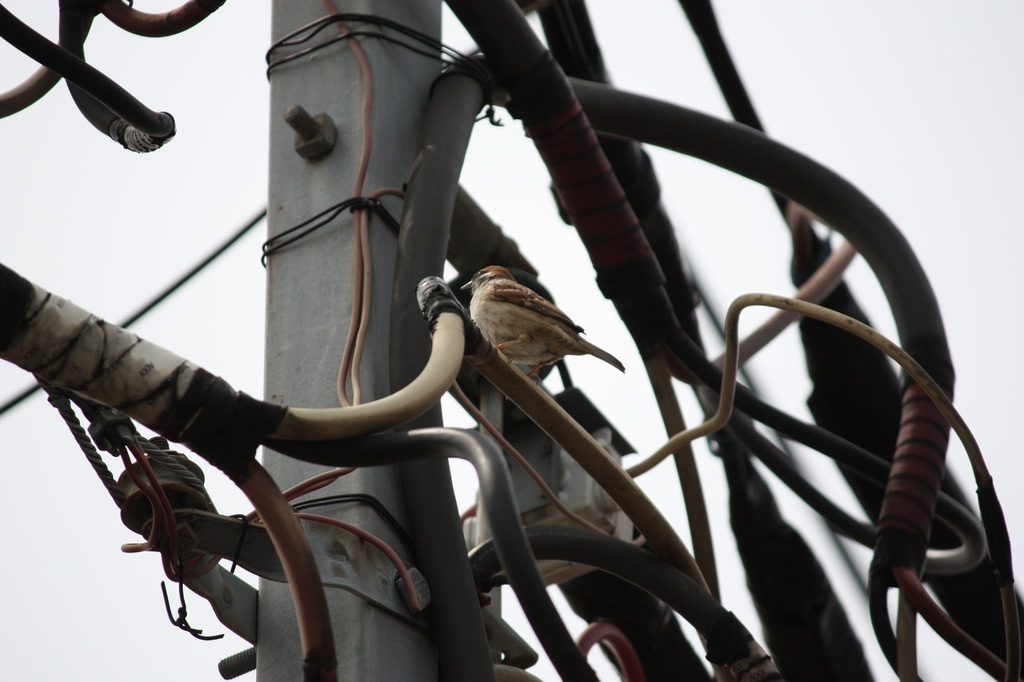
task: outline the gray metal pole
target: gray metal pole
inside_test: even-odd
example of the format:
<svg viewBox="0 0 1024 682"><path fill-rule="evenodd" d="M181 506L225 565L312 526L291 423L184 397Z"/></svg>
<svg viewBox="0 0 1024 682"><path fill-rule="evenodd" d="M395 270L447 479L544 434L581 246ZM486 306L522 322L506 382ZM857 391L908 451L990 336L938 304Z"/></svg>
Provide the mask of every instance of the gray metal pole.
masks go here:
<svg viewBox="0 0 1024 682"><path fill-rule="evenodd" d="M338 42L273 70L271 77L271 129L268 225L270 237L353 195L362 146L361 114L366 86L347 42ZM347 210L327 226L268 257L265 399L297 406L338 406L335 385L352 308L353 238L352 216ZM407 178L417 145L429 86L440 69L437 62L373 38L359 38L372 70L373 88L372 110L373 150L363 195L378 187L401 187ZM328 589L341 680L428 680L436 678L435 651L428 631L390 615L347 591ZM364 402L389 392L388 338L396 237L378 219L371 219L370 244L373 262L373 300L361 375ZM288 586L261 580L257 653L258 680L297 680L301 656ZM337 141L331 153L311 160L301 157L294 148L295 131L285 123L284 112L297 103L313 115L325 112L337 123ZM359 0L345 3L345 12L377 13L434 36L440 35L440 4L434 0ZM314 495L360 492L378 498L401 521L405 521L396 473L391 467L362 469ZM317 508L317 513L343 518L385 539L406 559L411 553L375 511L362 503ZM324 3L314 0L274 0L272 30L275 39L327 14ZM263 463L283 488L292 485L323 469L266 452ZM331 25L302 47L325 42L340 35ZM376 30L375 24L352 22L350 28ZM400 204L385 197L385 203L397 217Z"/></svg>

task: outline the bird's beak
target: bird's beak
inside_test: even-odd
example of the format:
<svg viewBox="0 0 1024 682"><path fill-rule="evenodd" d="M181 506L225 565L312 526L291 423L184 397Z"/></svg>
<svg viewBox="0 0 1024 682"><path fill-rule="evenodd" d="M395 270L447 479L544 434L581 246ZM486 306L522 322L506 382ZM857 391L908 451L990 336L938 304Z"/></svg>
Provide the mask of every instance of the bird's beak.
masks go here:
<svg viewBox="0 0 1024 682"><path fill-rule="evenodd" d="M471 289L473 283L472 280L460 287L460 290L464 290Z"/></svg>

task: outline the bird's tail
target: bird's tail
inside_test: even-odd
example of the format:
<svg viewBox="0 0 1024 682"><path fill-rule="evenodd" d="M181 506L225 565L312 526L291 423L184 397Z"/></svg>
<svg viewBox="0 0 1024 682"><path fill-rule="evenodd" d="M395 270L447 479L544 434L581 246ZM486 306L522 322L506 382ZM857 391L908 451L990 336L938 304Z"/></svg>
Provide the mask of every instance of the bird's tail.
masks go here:
<svg viewBox="0 0 1024 682"><path fill-rule="evenodd" d="M621 372L625 373L625 367L620 361L608 352L581 338L580 340L588 353L610 364Z"/></svg>

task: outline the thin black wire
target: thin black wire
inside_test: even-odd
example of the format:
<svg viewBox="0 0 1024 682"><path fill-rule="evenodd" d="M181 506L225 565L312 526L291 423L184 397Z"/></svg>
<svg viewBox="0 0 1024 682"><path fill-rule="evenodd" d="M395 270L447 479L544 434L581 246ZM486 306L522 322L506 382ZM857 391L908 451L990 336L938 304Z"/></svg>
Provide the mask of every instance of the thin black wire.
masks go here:
<svg viewBox="0 0 1024 682"><path fill-rule="evenodd" d="M241 530L234 554L232 558L232 562L229 573L234 574L240 558L246 536L250 527L250 521L247 515L241 514L235 514L230 517L241 520L243 526Z"/></svg>
<svg viewBox="0 0 1024 682"><path fill-rule="evenodd" d="M288 34L273 43L266 53L267 73L268 78L275 68L336 43L358 37L374 37L402 47L422 56L436 60L448 66L456 65L462 67L468 75L479 81L485 93L485 101L490 102L493 89L490 73L482 63L426 34L385 17L361 13L334 13L320 18ZM271 61L273 53L281 48L298 46L310 41L329 25L348 21L372 23L398 32L441 54L436 54L384 33L364 30L349 31L341 35L295 53L290 54L275 61ZM493 115L488 115L490 119L494 122Z"/></svg>
<svg viewBox="0 0 1024 682"><path fill-rule="evenodd" d="M301 501L292 505L296 511L347 503L363 503L373 508L406 546L411 547L413 543L412 539L408 533L380 500L370 495L362 493L348 493L327 496Z"/></svg>
<svg viewBox="0 0 1024 682"><path fill-rule="evenodd" d="M179 557L177 574L178 593L180 606L177 610L177 619L173 615L166 587L162 580L160 584L166 611L168 618L173 625L187 632L197 639L207 641L222 639L225 634L211 635L203 635L203 630L192 627L188 622L187 617L187 608L185 603L184 588L184 583L181 577L183 574L183 566Z"/></svg>
<svg viewBox="0 0 1024 682"><path fill-rule="evenodd" d="M344 210L348 209L352 212L358 209L370 209L383 219L386 225L397 235L399 231L399 224L379 199L363 197L353 197L333 205L299 223L280 232L263 243L262 248L261 263L265 268L268 256L302 239L336 219Z"/></svg>
<svg viewBox="0 0 1024 682"><path fill-rule="evenodd" d="M192 268L181 276L153 298L120 323L119 326L128 328L159 305L220 256L263 220L268 215L265 207L255 216ZM36 392L39 388L38 384L26 388L5 403L0 408L0 417Z"/></svg>

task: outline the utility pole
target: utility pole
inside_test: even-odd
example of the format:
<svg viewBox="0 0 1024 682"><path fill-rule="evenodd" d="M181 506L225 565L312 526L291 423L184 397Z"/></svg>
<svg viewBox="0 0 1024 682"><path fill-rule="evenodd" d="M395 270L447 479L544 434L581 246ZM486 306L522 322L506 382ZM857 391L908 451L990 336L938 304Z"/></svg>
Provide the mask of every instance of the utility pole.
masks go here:
<svg viewBox="0 0 1024 682"><path fill-rule="evenodd" d="M268 224L271 237L352 196L363 146L361 117L367 86L348 43L342 40L274 69L271 74L271 127ZM324 227L268 257L265 400L296 406L337 407L336 380L349 326L354 262L352 214L346 210ZM440 63L375 38L359 38L373 76L370 123L374 132L372 150L363 196L377 187L402 187L417 149L424 106ZM327 588L341 677L348 680L430 680L436 675L435 652L429 631L385 612L346 590ZM369 326L361 365L362 401L369 401L389 393L389 316L396 238L378 218L371 218L369 244L373 265ZM287 585L260 580L257 670L260 681L294 680L301 660L294 611ZM357 492L377 498L404 525L405 517L397 474L392 466L358 469L315 495ZM358 0L345 3L345 11L377 14L436 37L440 34L440 3L432 0ZM337 138L332 151L315 158L304 158L295 149L296 132L285 120L285 111L298 104L312 117L325 112L337 126ZM316 0L273 0L272 34L275 40L334 11L327 2ZM406 557L410 551L370 505L355 503L317 508L317 513L341 518L383 538ZM266 451L263 462L283 489L323 469ZM328 26L307 44L278 51L272 59L339 37L337 26ZM398 201L385 197L384 202L397 218L402 208ZM373 23L349 22L349 29L378 30Z"/></svg>

